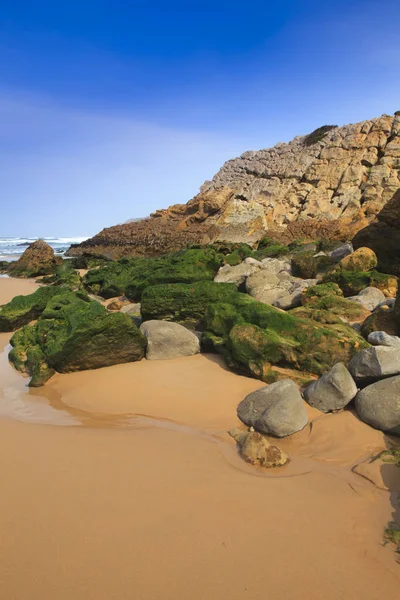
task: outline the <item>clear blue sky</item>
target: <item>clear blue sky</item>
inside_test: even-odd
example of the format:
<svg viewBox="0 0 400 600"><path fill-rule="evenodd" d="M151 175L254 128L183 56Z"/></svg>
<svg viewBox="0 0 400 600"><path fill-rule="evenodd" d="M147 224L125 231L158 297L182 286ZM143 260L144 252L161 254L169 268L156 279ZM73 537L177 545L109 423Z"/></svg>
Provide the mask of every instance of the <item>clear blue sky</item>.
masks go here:
<svg viewBox="0 0 400 600"><path fill-rule="evenodd" d="M264 148L312 130L321 125L354 122L400 109L400 2L396 0L329 0L321 1L281 0L226 1L214 0L68 0L2 0L0 12L0 191L1 205L0 236L58 236L95 234L102 227L149 214L152 210L191 199L205 179L209 179L225 161L249 149Z"/></svg>

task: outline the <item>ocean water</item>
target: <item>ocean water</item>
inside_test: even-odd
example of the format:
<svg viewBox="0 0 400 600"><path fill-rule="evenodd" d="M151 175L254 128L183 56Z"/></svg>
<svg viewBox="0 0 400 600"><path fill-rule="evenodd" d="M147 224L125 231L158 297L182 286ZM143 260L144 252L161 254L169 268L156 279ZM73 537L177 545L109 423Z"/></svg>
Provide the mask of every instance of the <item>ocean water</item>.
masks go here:
<svg viewBox="0 0 400 600"><path fill-rule="evenodd" d="M17 260L21 254L25 251L29 244L40 238L28 237L0 237L0 260ZM42 238L53 248L56 254L62 256L65 252L72 244L79 243L89 238L87 237L46 237Z"/></svg>

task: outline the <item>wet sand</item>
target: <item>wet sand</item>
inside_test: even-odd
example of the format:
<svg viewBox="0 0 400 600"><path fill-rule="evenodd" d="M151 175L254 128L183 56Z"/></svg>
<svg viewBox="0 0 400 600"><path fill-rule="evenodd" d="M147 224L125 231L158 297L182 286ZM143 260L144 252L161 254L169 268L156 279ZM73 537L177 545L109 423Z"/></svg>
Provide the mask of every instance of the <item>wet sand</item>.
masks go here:
<svg viewBox="0 0 400 600"><path fill-rule="evenodd" d="M400 569L392 548L382 546L382 531L394 512L391 494L351 471L352 467L388 444L385 436L361 423L350 411L325 416L310 408L311 426L279 444L289 451L292 460L287 467L262 473L239 460L232 440L223 432L236 424L236 403L263 383L231 374L215 357L200 356L170 361L149 361L54 377L43 389L29 391L25 380L8 365L4 352L0 357L0 465L3 489L0 497L0 594L1 600L173 600L213 600L273 598L277 600L335 600L361 597L365 600L397 597L400 581ZM0 279L0 304L15 283ZM390 475L382 475L391 488L399 473L389 466ZM17 281L18 293L32 291L31 282ZM10 334L0 334L0 350L7 347Z"/></svg>

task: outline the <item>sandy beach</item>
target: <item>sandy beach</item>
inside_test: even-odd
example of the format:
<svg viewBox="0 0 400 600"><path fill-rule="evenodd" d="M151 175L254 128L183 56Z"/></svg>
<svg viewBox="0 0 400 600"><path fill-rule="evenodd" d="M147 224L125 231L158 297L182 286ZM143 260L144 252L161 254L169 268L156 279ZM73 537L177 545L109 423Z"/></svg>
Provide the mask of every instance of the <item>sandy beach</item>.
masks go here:
<svg viewBox="0 0 400 600"><path fill-rule="evenodd" d="M53 377L45 387L29 391L26 379L12 369L7 360L9 334L0 334L0 457L2 480L0 499L0 596L2 600L184 600L230 600L268 598L279 600L336 600L352 598L371 600L397 597L400 583L400 568L393 548L382 544L383 530L394 515L396 494L400 492L399 475L394 466L364 462L388 446L387 437L359 421L350 410L327 416L308 406L311 424L302 431L278 443L292 457L288 466L265 472L243 463L225 430L238 425L236 407L246 394L264 385L259 381L241 377L227 370L218 358L206 355L168 361L145 361ZM31 293L37 285L30 281L0 278L0 305L20 293Z"/></svg>

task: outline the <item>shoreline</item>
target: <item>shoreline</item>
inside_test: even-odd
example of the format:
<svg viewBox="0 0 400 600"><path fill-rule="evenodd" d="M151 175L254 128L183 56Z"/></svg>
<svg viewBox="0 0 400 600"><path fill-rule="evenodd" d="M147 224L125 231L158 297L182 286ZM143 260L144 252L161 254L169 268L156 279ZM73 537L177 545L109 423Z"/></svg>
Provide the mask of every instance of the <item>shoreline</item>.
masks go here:
<svg viewBox="0 0 400 600"><path fill-rule="evenodd" d="M226 430L238 424L235 407L246 394L265 385L260 381L233 374L212 354L165 361L145 361L68 374L56 374L44 388L27 389L27 380L10 367L5 352L11 334L0 334L0 406L9 410L0 410L0 456L5 494L0 495L0 558L3 568L2 599L39 600L51 596L61 600L158 599L229 600L255 599L263 593L287 600L333 600L361 596L366 600L395 597L400 581L400 571L393 548L382 546L383 529L394 511L389 492L373 484L365 475L375 478L380 475L367 465L361 477L352 471L355 464L386 446L387 437L359 421L350 410L326 416L307 406L313 426L276 443L292 457L288 466L263 474L241 461ZM39 286L31 280L0 279L0 304L18 293L30 293ZM392 489L393 469L382 474L382 483Z"/></svg>

